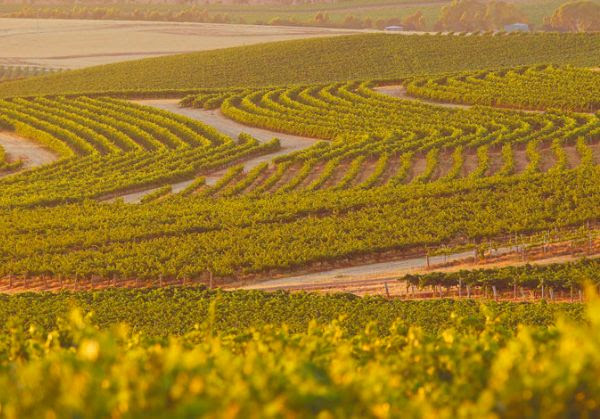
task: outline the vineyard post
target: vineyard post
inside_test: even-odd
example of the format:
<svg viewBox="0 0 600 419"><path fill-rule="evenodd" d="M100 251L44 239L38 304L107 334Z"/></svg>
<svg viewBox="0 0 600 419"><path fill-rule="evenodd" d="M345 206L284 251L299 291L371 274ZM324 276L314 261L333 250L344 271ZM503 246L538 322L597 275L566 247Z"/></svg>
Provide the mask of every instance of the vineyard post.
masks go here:
<svg viewBox="0 0 600 419"><path fill-rule="evenodd" d="M470 286L468 283L466 286L467 294L467 298L469 298L470 300L471 296L471 291Z"/></svg>
<svg viewBox="0 0 600 419"><path fill-rule="evenodd" d="M462 298L462 278L459 278L458 290L458 294L459 298Z"/></svg>
<svg viewBox="0 0 600 419"><path fill-rule="evenodd" d="M495 285L492 285L492 289L494 298L494 300L497 300L498 298L497 293L497 289Z"/></svg>
<svg viewBox="0 0 600 419"><path fill-rule="evenodd" d="M516 299L517 297L517 284L516 277L513 281L513 298Z"/></svg>
<svg viewBox="0 0 600 419"><path fill-rule="evenodd" d="M544 300L545 296L544 281L542 278L541 285L541 299Z"/></svg>
<svg viewBox="0 0 600 419"><path fill-rule="evenodd" d="M427 253L426 256L426 265L427 269L430 269L430 260L429 253Z"/></svg>
<svg viewBox="0 0 600 419"><path fill-rule="evenodd" d="M390 298L390 294L387 282L384 282L384 284L386 295L388 299Z"/></svg>
<svg viewBox="0 0 600 419"><path fill-rule="evenodd" d="M159 275L159 285L162 289L163 283L163 276L161 275Z"/></svg>

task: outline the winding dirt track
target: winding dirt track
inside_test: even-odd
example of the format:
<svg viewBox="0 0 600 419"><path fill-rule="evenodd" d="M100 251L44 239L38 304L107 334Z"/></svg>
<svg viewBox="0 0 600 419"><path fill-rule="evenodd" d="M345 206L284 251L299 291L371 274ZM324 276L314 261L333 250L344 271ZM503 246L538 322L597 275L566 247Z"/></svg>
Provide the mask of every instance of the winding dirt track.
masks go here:
<svg viewBox="0 0 600 419"><path fill-rule="evenodd" d="M209 110L186 108L180 108L178 99L164 99L160 100L144 100L136 101L136 103L161 109L191 118L202 122L213 127L222 133L236 139L240 133L246 133L252 136L261 142L266 142L276 138L280 139L281 149L277 152L252 158L244 162L244 171L248 171L262 163L271 161L275 157L304 149L309 147L319 140L316 139L280 133L241 124L226 117L218 110ZM227 170L223 170L207 176L207 184L215 183L223 174Z"/></svg>
<svg viewBox="0 0 600 419"><path fill-rule="evenodd" d="M59 158L55 154L42 146L30 140L18 136L9 132L0 132L0 145L5 151L10 161L14 161L23 160L23 168L28 169L51 163L57 160Z"/></svg>
<svg viewBox="0 0 600 419"><path fill-rule="evenodd" d="M154 99L150 100L136 100L135 103L165 110L197 120L213 127L222 133L236 139L240 133L247 133L261 142L266 142L276 138L280 139L281 149L276 152L251 158L244 161L244 171L246 172L264 162L270 162L273 158L309 147L319 140L316 139L280 133L244 125L227 118L219 110L208 110L185 108L179 106L180 99ZM138 204L143 197L159 188L153 188L146 190L133 192L119 196L125 203ZM227 169L223 169L206 176L206 185L213 185L223 176ZM181 191L193 181L193 179L171 185L174 193ZM107 202L113 201L118 198L110 198Z"/></svg>

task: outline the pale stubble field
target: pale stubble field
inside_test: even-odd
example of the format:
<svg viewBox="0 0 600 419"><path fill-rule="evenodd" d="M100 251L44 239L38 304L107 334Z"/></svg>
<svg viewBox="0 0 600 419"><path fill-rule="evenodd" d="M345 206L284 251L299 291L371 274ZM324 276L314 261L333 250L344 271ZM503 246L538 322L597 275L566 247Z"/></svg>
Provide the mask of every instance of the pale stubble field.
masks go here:
<svg viewBox="0 0 600 419"><path fill-rule="evenodd" d="M352 33L357 31L338 29L318 28L195 23L112 21L23 19L0 19L0 65L28 65L68 69L84 67L147 57L239 46L274 41Z"/></svg>

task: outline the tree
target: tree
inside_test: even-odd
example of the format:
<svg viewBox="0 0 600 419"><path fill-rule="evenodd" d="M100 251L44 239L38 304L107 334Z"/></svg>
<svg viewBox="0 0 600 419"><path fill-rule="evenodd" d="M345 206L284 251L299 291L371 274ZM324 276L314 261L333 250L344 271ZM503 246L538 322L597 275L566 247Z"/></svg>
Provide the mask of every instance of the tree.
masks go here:
<svg viewBox="0 0 600 419"><path fill-rule="evenodd" d="M436 30L464 31L495 30L501 29L507 24L518 22L526 22L526 16L513 5L502 1L493 0L488 3L483 3L477 0L454 0L451 4L443 7L440 18L435 25Z"/></svg>
<svg viewBox="0 0 600 419"><path fill-rule="evenodd" d="M425 23L422 11L417 11L417 12L404 18L402 22L403 27L410 30L421 31L425 29Z"/></svg>
<svg viewBox="0 0 600 419"><path fill-rule="evenodd" d="M600 31L600 4L585 0L567 2L556 9L553 15L544 19L544 25L546 29L562 31L578 32L595 31Z"/></svg>
<svg viewBox="0 0 600 419"><path fill-rule="evenodd" d="M324 25L328 25L330 22L329 16L327 12L324 12L320 11L315 15L314 20L316 24L321 26Z"/></svg>

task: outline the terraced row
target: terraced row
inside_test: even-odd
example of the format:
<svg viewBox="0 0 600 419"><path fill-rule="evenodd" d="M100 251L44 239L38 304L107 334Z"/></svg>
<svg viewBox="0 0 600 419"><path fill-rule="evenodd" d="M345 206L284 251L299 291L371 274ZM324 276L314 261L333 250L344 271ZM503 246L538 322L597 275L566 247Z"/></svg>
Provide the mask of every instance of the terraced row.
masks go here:
<svg viewBox="0 0 600 419"><path fill-rule="evenodd" d="M597 115L556 112L526 113L483 107L467 109L451 109L385 96L373 91L367 83L339 83L339 84L247 91L189 96L182 101L182 105L213 108L218 105L223 114L242 123L298 135L313 136L328 140L308 149L279 158L270 167L265 165L247 174L239 170L230 174L221 186L237 193L288 192L292 190L346 189L461 179L471 180L484 177L498 179L508 176L569 169L579 165L600 163L600 121Z"/></svg>
<svg viewBox="0 0 600 419"><path fill-rule="evenodd" d="M191 179L200 174L214 170L251 155L270 152L279 147L277 141L263 144L248 136L242 136L237 142L202 123L171 113L110 98L91 99L85 96L72 99L60 98L15 99L8 101L0 101L0 129L9 130L43 144L61 156L57 163L0 180L0 206L18 206L47 205L93 198L99 198L132 190L149 188L167 183Z"/></svg>
<svg viewBox="0 0 600 419"><path fill-rule="evenodd" d="M586 69L541 65L529 67L522 67L497 71L466 72L435 77L415 77L406 83L407 93L413 96L444 102L476 104L540 110L555 108L572 111L595 112L600 109L600 72Z"/></svg>

